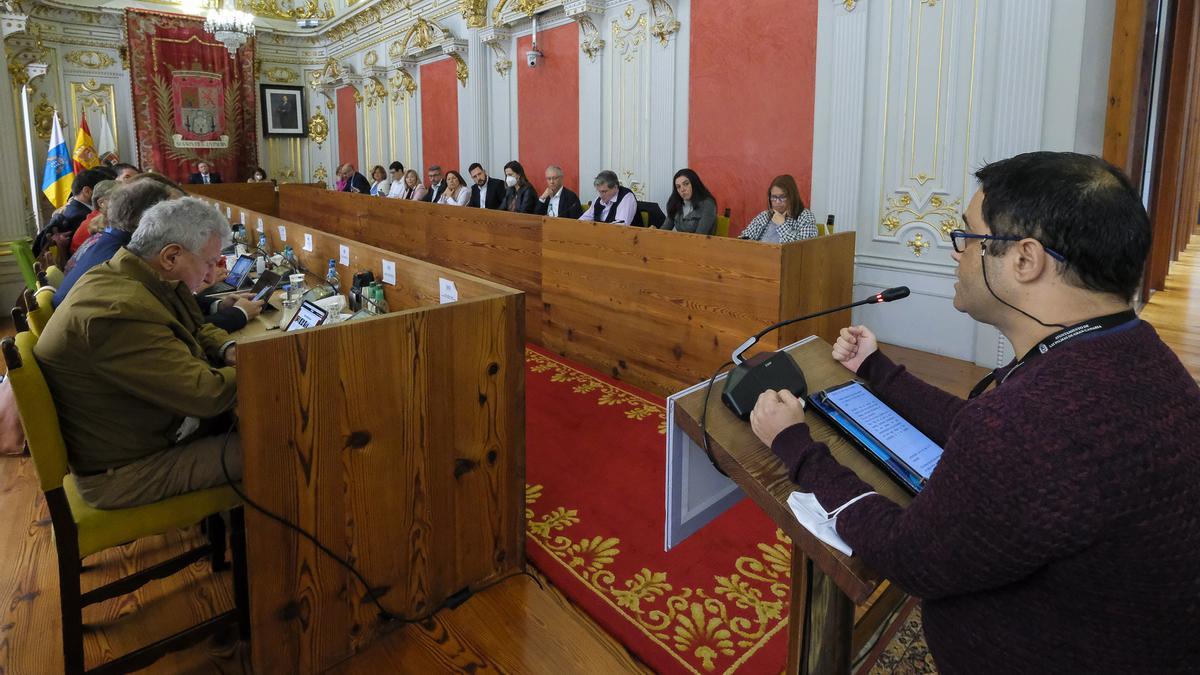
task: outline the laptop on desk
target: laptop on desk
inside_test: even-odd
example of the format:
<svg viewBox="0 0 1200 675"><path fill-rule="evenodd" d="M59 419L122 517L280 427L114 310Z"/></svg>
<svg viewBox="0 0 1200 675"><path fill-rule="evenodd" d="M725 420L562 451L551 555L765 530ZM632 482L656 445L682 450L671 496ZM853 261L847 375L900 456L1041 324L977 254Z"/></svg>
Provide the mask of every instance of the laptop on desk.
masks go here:
<svg viewBox="0 0 1200 675"><path fill-rule="evenodd" d="M241 289L249 279L251 271L254 265L254 258L244 255L239 257L230 270L225 280L216 283L202 291L202 295L210 295L230 293Z"/></svg>

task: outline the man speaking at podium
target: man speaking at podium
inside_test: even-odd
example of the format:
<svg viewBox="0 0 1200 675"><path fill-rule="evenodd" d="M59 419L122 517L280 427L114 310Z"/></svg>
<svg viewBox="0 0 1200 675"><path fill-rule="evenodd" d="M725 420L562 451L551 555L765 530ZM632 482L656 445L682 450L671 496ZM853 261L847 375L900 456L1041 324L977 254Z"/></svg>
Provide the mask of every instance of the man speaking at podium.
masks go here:
<svg viewBox="0 0 1200 675"><path fill-rule="evenodd" d="M966 228L952 234L958 268L954 307L1002 331L1021 358L991 373L965 401L920 381L878 351L875 336L863 326L843 329L832 354L888 404L945 449L937 468L907 510L880 496L863 498L837 515L835 529L865 564L924 601L924 627L930 650L941 672L1177 672L1197 667L1200 622L1200 390L1174 354L1131 309L1150 244L1150 223L1137 193L1122 172L1098 158L1069 153L1034 152L993 163L975 173L980 185L963 216ZM762 394L750 418L755 433L786 465L793 480L829 511L872 489L832 458L826 446L811 440L801 403L787 391Z"/></svg>

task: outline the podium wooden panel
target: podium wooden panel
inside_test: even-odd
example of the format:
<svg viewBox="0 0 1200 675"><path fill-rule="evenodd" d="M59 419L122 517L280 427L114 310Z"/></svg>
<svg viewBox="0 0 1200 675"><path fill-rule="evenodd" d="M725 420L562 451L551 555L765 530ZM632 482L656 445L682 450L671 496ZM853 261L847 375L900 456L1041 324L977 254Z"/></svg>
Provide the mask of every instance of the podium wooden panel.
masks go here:
<svg viewBox="0 0 1200 675"><path fill-rule="evenodd" d="M392 314L285 334L273 331L239 341L239 416L244 458L244 486L251 499L309 531L340 556L351 561L382 594L381 601L389 611L409 618L425 616L463 587L477 587L524 567L524 372L523 295L514 289L313 230L313 251L301 249L305 228L264 215L247 213L251 230L260 216L273 248L278 247L281 224L303 263L317 271L346 244L353 264L379 271L382 259L396 261L397 285L385 286ZM251 659L255 672L320 672L361 650L384 628L361 583L306 539L248 507L247 519L252 625ZM460 301L438 306L438 279L455 281Z"/></svg>
<svg viewBox="0 0 1200 675"><path fill-rule="evenodd" d="M707 424L710 448L718 465L761 507L792 540L792 600L789 621L789 672L827 673L848 672L854 604L864 604L882 580L859 561L824 544L799 524L786 501L790 494L799 488L789 480L784 465L754 436L749 424L736 417L720 402L719 391L714 391L709 403ZM805 417L814 439L826 443L835 459L852 470L879 493L904 506L912 499L885 473L857 450L815 413L809 412ZM816 391L848 381L854 376L831 357L831 345L820 338L814 338L788 350L804 372L810 391ZM702 443L699 424L704 395L703 389L678 400L675 421L696 443Z"/></svg>
<svg viewBox="0 0 1200 675"><path fill-rule="evenodd" d="M855 235L849 232L781 245L486 210L388 199L285 185L280 188L280 216L308 226L489 279L526 291L526 333L530 340L664 396L703 379L751 334L776 321L851 302ZM791 327L764 339L764 347L791 342L793 336L814 333L831 340L850 319L849 310Z"/></svg>

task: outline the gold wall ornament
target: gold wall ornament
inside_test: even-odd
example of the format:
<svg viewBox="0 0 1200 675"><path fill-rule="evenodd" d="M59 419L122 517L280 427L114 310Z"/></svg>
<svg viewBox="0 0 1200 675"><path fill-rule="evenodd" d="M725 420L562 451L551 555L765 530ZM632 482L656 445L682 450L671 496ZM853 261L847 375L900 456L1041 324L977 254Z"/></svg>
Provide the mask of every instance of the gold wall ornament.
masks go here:
<svg viewBox="0 0 1200 675"><path fill-rule="evenodd" d="M651 13L654 19L649 33L659 40L662 46L668 46L670 36L678 32L681 26L680 22L675 18L673 10L667 0L650 0Z"/></svg>
<svg viewBox="0 0 1200 675"><path fill-rule="evenodd" d="M353 88L353 97L356 104L361 105L364 99L361 93L358 88L352 85L348 85Z"/></svg>
<svg viewBox="0 0 1200 675"><path fill-rule="evenodd" d="M296 82L300 77L298 73L294 70L282 67L273 67L265 71L266 77L273 82L282 83L289 83Z"/></svg>
<svg viewBox="0 0 1200 675"><path fill-rule="evenodd" d="M407 99L417 92L417 86L414 79L405 67L400 67L395 75L389 79L389 83L392 87L392 101Z"/></svg>
<svg viewBox="0 0 1200 675"><path fill-rule="evenodd" d="M512 10L523 13L531 17L545 4L546 0L516 0ZM493 25L501 25L500 19L502 14L506 7L508 0L499 0L492 12L492 21Z"/></svg>
<svg viewBox="0 0 1200 675"><path fill-rule="evenodd" d="M912 250L914 257L921 257L924 252L931 246L930 242L924 240L923 233L918 232L905 244Z"/></svg>
<svg viewBox="0 0 1200 675"><path fill-rule="evenodd" d="M317 143L319 148L328 139L329 127L327 120L318 107L310 118L308 125L308 133L311 140Z"/></svg>
<svg viewBox="0 0 1200 675"><path fill-rule="evenodd" d="M331 99L327 99L325 105L327 110L331 111L331 112L335 110L335 102Z"/></svg>
<svg viewBox="0 0 1200 675"><path fill-rule="evenodd" d="M960 220L959 208L961 207L961 200L948 201L941 195L932 195L925 208L920 210L914 209L910 194L902 194L887 200L887 208L880 220L880 225L889 233L893 234L902 227L914 223L921 223L942 233L943 240L948 240L950 231L957 227Z"/></svg>
<svg viewBox="0 0 1200 675"><path fill-rule="evenodd" d="M39 102L34 111L34 129L37 136L43 141L49 141L52 132L53 118L55 111L54 107L50 104L43 93Z"/></svg>
<svg viewBox="0 0 1200 675"><path fill-rule="evenodd" d="M322 71L318 70L308 72L308 82L310 87L314 89L318 89L322 79Z"/></svg>
<svg viewBox="0 0 1200 675"><path fill-rule="evenodd" d="M461 56L457 53L451 53L450 56L456 63L456 77L464 88L466 86L469 76L469 70L467 65Z"/></svg>
<svg viewBox="0 0 1200 675"><path fill-rule="evenodd" d="M367 52L364 56L363 61L364 65L369 67L377 64L378 60L378 54L373 50Z"/></svg>
<svg viewBox="0 0 1200 675"><path fill-rule="evenodd" d="M326 183L328 176L327 170L325 168L322 163L317 166L312 175L314 182L322 183Z"/></svg>
<svg viewBox="0 0 1200 675"><path fill-rule="evenodd" d="M410 54L414 48L418 52L427 50L437 42L450 37L448 31L428 21L420 16L402 40L400 54Z"/></svg>
<svg viewBox="0 0 1200 675"><path fill-rule="evenodd" d="M487 0L458 0L458 8L468 28L483 28L486 24L486 12Z"/></svg>
<svg viewBox="0 0 1200 675"><path fill-rule="evenodd" d="M78 66L90 69L97 70L105 69L117 63L112 57L107 54L101 52L88 50L89 51L79 51L69 52L65 54L64 59L68 62Z"/></svg>
<svg viewBox="0 0 1200 675"><path fill-rule="evenodd" d="M634 12L631 4L624 13L626 18L632 22L627 26L622 26L618 20L614 19L611 24L615 47L626 62L632 62L637 48L644 42L647 36L647 19L645 14L639 15L633 20Z"/></svg>
<svg viewBox="0 0 1200 675"><path fill-rule="evenodd" d="M857 0L836 0L841 3L846 12L852 12L855 8L857 4Z"/></svg>
<svg viewBox="0 0 1200 675"><path fill-rule="evenodd" d="M597 55L602 51L606 44L605 40L601 36L600 32L589 16L581 16L577 21L579 26L583 33L584 38L580 44L581 51L588 56L589 60L594 62Z"/></svg>
<svg viewBox="0 0 1200 675"><path fill-rule="evenodd" d="M236 5L238 9L250 12L266 18L285 19L330 19L334 17L334 11L329 1L311 0L237 0Z"/></svg>

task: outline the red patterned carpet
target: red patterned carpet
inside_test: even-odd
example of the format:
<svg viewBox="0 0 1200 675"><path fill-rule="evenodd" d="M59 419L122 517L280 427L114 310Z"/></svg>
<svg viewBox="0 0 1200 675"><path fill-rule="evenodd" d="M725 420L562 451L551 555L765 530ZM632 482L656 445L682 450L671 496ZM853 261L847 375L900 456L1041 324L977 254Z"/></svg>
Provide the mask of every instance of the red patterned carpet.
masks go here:
<svg viewBox="0 0 1200 675"><path fill-rule="evenodd" d="M778 673L785 667L791 545L768 517L747 499L669 553L662 550L664 512L665 412L662 400L531 346L527 350L527 549L531 562L571 599L650 667L661 673Z"/></svg>

